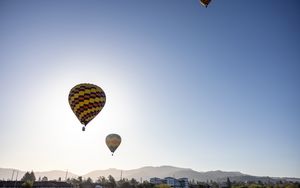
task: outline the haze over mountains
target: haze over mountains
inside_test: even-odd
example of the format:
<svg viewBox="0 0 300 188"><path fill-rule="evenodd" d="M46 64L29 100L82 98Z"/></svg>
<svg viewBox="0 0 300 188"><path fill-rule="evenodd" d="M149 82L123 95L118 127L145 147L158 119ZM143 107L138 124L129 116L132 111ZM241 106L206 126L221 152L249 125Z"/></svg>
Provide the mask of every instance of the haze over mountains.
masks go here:
<svg viewBox="0 0 300 188"><path fill-rule="evenodd" d="M231 181L257 181L259 180L263 182L274 182L280 180L296 181L300 182L300 178L279 178L263 177L247 175L240 172L211 171L205 172L200 172L187 168L182 168L170 166L166 166L154 167L148 166L137 169L127 170L116 169L98 170L92 171L84 175L78 175L71 172L62 171L58 170L50 171L38 172L34 172L37 180L45 176L50 180L58 180L60 177L62 181L68 178L76 178L79 176L86 178L90 177L95 181L101 176L107 177L111 175L118 181L121 177L129 179L134 178L139 181L149 180L150 178L155 177L163 178L168 177L173 177L177 178L186 177L190 180L206 182L211 180L220 182L224 181L229 177ZM0 179L5 180L12 179L12 175L14 180L16 179L20 180L26 172L13 169L7 168L0 168ZM16 176L18 171L18 177ZM14 174L12 173L15 170Z"/></svg>

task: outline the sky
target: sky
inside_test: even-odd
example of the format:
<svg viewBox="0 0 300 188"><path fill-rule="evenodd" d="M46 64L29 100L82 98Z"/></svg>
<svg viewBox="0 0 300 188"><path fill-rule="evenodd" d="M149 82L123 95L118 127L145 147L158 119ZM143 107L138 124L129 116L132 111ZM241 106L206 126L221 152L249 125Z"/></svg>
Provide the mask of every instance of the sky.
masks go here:
<svg viewBox="0 0 300 188"><path fill-rule="evenodd" d="M300 34L300 2L296 0L256 0L252 1L230 0L213 0L208 8L201 6L197 0L127 0L123 1L93 0L25 0L0 0L0 66L1 100L0 117L2 121L0 135L0 168L15 168L26 171L67 170L82 175L91 171L110 168L133 169L148 166L171 165L201 171L219 170L228 171L239 171L250 175L300 177ZM86 131L82 132L80 123L69 106L68 95L71 88L80 83L92 83L101 87L107 95L106 103L99 115L87 125ZM105 144L105 137L112 132L122 136L122 142L113 157Z"/></svg>

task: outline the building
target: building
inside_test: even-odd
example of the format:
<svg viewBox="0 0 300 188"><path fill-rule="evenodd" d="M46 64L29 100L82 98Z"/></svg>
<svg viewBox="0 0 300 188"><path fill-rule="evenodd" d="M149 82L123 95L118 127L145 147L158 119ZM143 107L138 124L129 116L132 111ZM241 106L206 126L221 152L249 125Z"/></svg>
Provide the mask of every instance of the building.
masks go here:
<svg viewBox="0 0 300 188"><path fill-rule="evenodd" d="M182 188L189 188L189 185L188 178L179 178L178 181L179 181Z"/></svg>
<svg viewBox="0 0 300 188"><path fill-rule="evenodd" d="M150 183L156 185L163 184L163 179L155 177L154 178L150 178Z"/></svg>
<svg viewBox="0 0 300 188"><path fill-rule="evenodd" d="M173 188L188 188L189 186L188 182L188 178L181 178L177 179L172 177L166 177L163 179L155 177L154 178L150 178L150 183L156 185L162 184L166 184Z"/></svg>

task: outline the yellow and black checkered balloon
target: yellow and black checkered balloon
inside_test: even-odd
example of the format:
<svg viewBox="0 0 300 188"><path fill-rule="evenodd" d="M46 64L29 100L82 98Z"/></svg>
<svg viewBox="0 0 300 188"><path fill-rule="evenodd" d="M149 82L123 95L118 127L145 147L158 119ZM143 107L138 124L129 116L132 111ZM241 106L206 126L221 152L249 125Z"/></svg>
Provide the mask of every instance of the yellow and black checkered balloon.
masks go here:
<svg viewBox="0 0 300 188"><path fill-rule="evenodd" d="M92 84L84 83L83 84L79 84L72 88L70 91L68 100L71 108L81 123L85 126L94 118L95 118L102 109L104 106L106 101L106 97L104 91L98 86Z"/></svg>

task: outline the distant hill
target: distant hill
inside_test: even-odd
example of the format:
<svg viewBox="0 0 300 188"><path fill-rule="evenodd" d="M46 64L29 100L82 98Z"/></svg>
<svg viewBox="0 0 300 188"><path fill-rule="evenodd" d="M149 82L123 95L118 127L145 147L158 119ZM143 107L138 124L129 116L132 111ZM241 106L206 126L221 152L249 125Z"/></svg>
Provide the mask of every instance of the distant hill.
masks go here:
<svg viewBox="0 0 300 188"><path fill-rule="evenodd" d="M129 179L134 178L139 181L141 180L148 180L152 177L160 177L158 178L173 177L178 178L185 177L191 180L204 182L212 180L212 181L223 182L227 180L227 176L232 181L242 182L249 181L275 182L280 180L283 181L287 181L300 182L300 178L291 178L285 177L281 178L267 177L252 176L238 172L227 172L218 170L218 171L199 172L188 168L182 168L170 166L166 166L154 167L149 166L130 170L113 169L101 170L96 170L80 176L83 176L84 179L89 177L96 181L101 175L107 178L111 174L116 180L120 179L122 172L122 177ZM37 179L46 176L50 180L58 180L60 177L63 181L66 175L66 171L54 170L56 171L34 172ZM15 169L14 179L16 179L16 169L0 168L0 180L6 180L11 179L13 171ZM68 172L68 178L76 178L79 176L73 173ZM18 179L21 179L25 173L24 171L18 171Z"/></svg>
<svg viewBox="0 0 300 188"><path fill-rule="evenodd" d="M125 178L129 179L134 178L138 180L142 179L144 180L148 180L152 177L157 177L161 178L168 177L176 177L174 178L186 177L190 179L190 180L194 179L196 181L204 181L211 180L215 181L222 178L227 177L225 178L230 177L240 176L245 175L239 172L226 172L220 171L198 172L191 169L185 168L181 168L169 166L162 166L158 167L143 167L138 169L128 170L122 170L122 177ZM90 177L95 180L100 176L102 176L106 177L110 174L111 175L116 179L120 179L121 174L121 170L119 169L111 169L107 170L100 170L91 172L83 176L86 177L84 178Z"/></svg>
<svg viewBox="0 0 300 188"><path fill-rule="evenodd" d="M23 177L26 172L27 171L16 170L18 169L6 168L0 168L0 180L11 180L11 179L13 175L13 180L17 179L19 180ZM35 176L38 181L39 177L43 178L45 175L48 179L49 180L58 180L60 177L63 181L65 179L66 175L66 171L54 170L53 171L49 171L39 172L38 171L34 172ZM73 174L75 173L68 172L68 178L76 178L78 175Z"/></svg>

